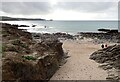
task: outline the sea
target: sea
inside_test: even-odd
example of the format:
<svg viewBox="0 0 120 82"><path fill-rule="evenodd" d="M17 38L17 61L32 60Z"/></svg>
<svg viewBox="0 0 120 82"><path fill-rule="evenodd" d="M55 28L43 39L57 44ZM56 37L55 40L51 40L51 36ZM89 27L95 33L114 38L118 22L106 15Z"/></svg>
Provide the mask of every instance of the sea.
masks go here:
<svg viewBox="0 0 120 82"><path fill-rule="evenodd" d="M103 29L101 28L108 29L118 29L118 22L116 21L92 21L94 20L90 21L80 21L82 20L78 21L71 21L73 20L69 21L60 21L56 20L50 21L40 21L36 20L38 21L0 21L1 22L3 22L13 24L25 25L29 25L31 27L19 27L19 29L25 29L29 32L36 33L55 33L59 32L73 34L77 34L79 32L98 32L98 29ZM33 25L36 25L34 28Z"/></svg>

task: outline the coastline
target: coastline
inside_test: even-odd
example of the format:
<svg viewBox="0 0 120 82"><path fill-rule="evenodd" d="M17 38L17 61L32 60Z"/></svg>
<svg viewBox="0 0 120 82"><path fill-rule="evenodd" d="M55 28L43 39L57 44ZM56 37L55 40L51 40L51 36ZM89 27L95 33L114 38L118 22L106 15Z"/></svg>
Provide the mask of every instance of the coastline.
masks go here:
<svg viewBox="0 0 120 82"><path fill-rule="evenodd" d="M33 36L28 38L33 38L31 39L35 40L36 43L39 42L37 43L42 42L46 45L46 43L43 42L46 42L48 42L47 44L49 45L49 42L53 41L57 42L55 41L58 40L62 43L63 43L63 49L67 48L66 49L67 52L68 50L68 57L70 52L70 50L74 50L73 51L73 52L70 53L73 55L74 51L75 50L77 50L75 47L76 47L75 45L79 46L77 48L81 49L81 51L85 51L84 50L88 48L88 52L89 51L91 52L86 54L85 55L85 59L86 57L88 61L89 59L88 63L90 61L89 58L90 55L94 52L99 49L101 49L100 46L102 43L106 43L107 42L109 46L115 44L119 43L118 41L120 38L119 36L120 34L119 32L117 36L116 33L114 34L98 33L89 32L85 33L86 32L78 34L77 35L73 35L66 33L55 33L51 34L47 33L43 34L39 33L29 33L28 36L29 34ZM70 61L74 61L72 62L77 63L77 62L73 62L76 60L77 56L74 58L74 56L73 57L73 58L73 59L72 59L69 60L69 57L68 59L69 62L67 63L71 63ZM96 71L98 70L97 66L98 66L96 62L94 62L94 66L96 67ZM79 78L80 77L74 78L72 79L72 76L71 79L71 80L75 79L74 80L76 79L81 80L77 78ZM81 55L83 55L83 59L81 58L84 62L84 63L87 61L84 61L84 54ZM69 72L75 74L73 73L77 73L77 69L76 72L72 71L74 72L67 71ZM78 55L80 53L79 50L78 51L76 54ZM91 73L93 74L93 78L97 78L95 77L94 76L94 72ZM90 75L91 77L88 78L89 81L90 79L91 78L92 81L92 76ZM64 80L62 79L66 80L66 78L62 78L59 80ZM109 38L106 38L106 35L109 36L111 37ZM87 78L88 77L87 75L82 78ZM24 28L23 30L22 28L21 31L25 32ZM98 78L97 80L103 80L103 79L99 78L101 79ZM71 46L71 48L69 48L66 46ZM79 67L82 67L83 66L84 68L83 64L82 66ZM81 74L85 71L79 73L81 73ZM105 80L106 77L104 77L104 79ZM79 62L80 63L82 64L82 62ZM104 74L106 75L106 73L103 73ZM103 78L102 75L100 76ZM69 76L68 81L70 78ZM89 50L90 47L91 50ZM86 70L89 71L89 70L90 69ZM101 74L102 74L102 72L100 72ZM9 30L9 25L8 28ZM65 61L64 63L66 64ZM92 62L91 64L93 65ZM107 40L109 39L109 41ZM46 46L43 47L44 48ZM72 58L71 56L70 58L71 58ZM79 61L79 57L78 60ZM89 67L88 65L87 67ZM87 79L83 79L85 80ZM91 46L88 46L89 45ZM82 49L83 47L83 50ZM74 67L74 64L73 65ZM64 68L64 65L63 66ZM98 75L99 77L99 74Z"/></svg>
<svg viewBox="0 0 120 82"><path fill-rule="evenodd" d="M112 28L117 29L118 27L117 22L113 22L107 21L109 22L105 21L107 22L98 21L94 22L96 21L86 21L82 20L84 21L2 21L0 22L4 22L12 24L17 24L21 25L21 24L25 25L29 25L31 27L27 28L29 32L34 33L51 33L49 34L60 32L68 33L74 35L75 35L79 32L98 32L97 30L101 28L105 28L114 29ZM34 27L32 27L32 25L37 25Z"/></svg>

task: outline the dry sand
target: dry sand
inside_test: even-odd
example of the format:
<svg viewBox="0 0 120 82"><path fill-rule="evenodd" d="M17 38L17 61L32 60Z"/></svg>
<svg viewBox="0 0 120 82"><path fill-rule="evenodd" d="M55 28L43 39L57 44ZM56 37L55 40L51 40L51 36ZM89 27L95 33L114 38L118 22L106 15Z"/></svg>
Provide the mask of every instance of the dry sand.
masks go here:
<svg viewBox="0 0 120 82"><path fill-rule="evenodd" d="M68 55L70 56L67 60L67 62L55 73L51 79L52 80L105 80L107 76L107 72L103 70L104 69L97 67L100 65L94 61L89 59L89 56L95 51L101 48L99 44L93 44L91 41L87 40L79 41L67 40L63 42L63 47L65 51L68 51Z"/></svg>

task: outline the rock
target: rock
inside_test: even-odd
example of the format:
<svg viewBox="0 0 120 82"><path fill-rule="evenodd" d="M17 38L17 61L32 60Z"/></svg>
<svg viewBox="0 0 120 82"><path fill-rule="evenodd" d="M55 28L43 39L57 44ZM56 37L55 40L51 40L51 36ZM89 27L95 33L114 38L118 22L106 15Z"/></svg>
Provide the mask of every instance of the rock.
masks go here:
<svg viewBox="0 0 120 82"><path fill-rule="evenodd" d="M27 25L20 25L14 24L11 26L20 27L30 27Z"/></svg>
<svg viewBox="0 0 120 82"><path fill-rule="evenodd" d="M99 43L101 40L101 43L105 41L109 42L107 41L111 42L120 43L120 32L112 33L99 33L95 32L97 33L89 32L81 32L78 34L82 36L80 37L91 38L96 40L97 38Z"/></svg>
<svg viewBox="0 0 120 82"><path fill-rule="evenodd" d="M112 66L108 64L106 65L104 65L98 66L104 69L105 70L112 69Z"/></svg>
<svg viewBox="0 0 120 82"><path fill-rule="evenodd" d="M45 33L46 34L36 33L32 33L33 37L36 39L42 39L40 40L49 39L53 40L64 39L74 39L74 36L66 33L55 33L51 34Z"/></svg>
<svg viewBox="0 0 120 82"><path fill-rule="evenodd" d="M102 63L105 65L103 65L99 66L101 67L105 70L109 70L108 71L113 69L114 68L115 68L114 71L119 70L120 70L120 45L112 45L114 46L110 46L107 48L102 49L97 51L90 55L90 59L94 60L99 63ZM113 72L109 73L107 78L105 79L110 80L120 80L120 76L118 72L117 75L115 72L111 73ZM104 63L108 63L106 64L105 64Z"/></svg>
<svg viewBox="0 0 120 82"><path fill-rule="evenodd" d="M60 38L73 39L74 37L74 36L67 33L54 33L53 35L59 38Z"/></svg>
<svg viewBox="0 0 120 82"><path fill-rule="evenodd" d="M114 63L118 63L120 58L120 45L114 45L112 46L107 47L109 48L102 49L95 52L90 56L90 59L92 59L98 62L99 63L104 63L108 61L113 61Z"/></svg>
<svg viewBox="0 0 120 82"><path fill-rule="evenodd" d="M49 80L56 71L57 70L58 70L60 65L63 60L64 54L64 52L62 48L62 43L56 38L52 38L52 37L45 39L44 39L40 42L35 42L37 41L32 38L32 34L28 32L25 32L17 28L17 26L4 23L2 23L3 37L2 41L3 47L3 55L2 62L3 60L2 68L3 66L2 73L2 77L3 81L16 80L14 81L25 80ZM44 37L46 38L44 34L42 37Z"/></svg>

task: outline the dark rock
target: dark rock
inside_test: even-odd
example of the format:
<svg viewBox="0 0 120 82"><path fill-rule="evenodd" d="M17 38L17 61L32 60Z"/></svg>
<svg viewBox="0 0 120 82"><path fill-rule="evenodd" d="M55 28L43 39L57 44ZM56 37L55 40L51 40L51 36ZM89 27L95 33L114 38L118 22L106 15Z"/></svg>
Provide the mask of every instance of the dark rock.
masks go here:
<svg viewBox="0 0 120 82"><path fill-rule="evenodd" d="M107 41L114 42L120 43L120 32L110 33L99 33L85 32L80 32L79 35L86 38L98 39L99 40L106 41L109 42Z"/></svg>
<svg viewBox="0 0 120 82"><path fill-rule="evenodd" d="M118 30L116 29L98 29L98 31L100 31L108 33L118 33Z"/></svg>
<svg viewBox="0 0 120 82"><path fill-rule="evenodd" d="M38 26L36 25L32 25L32 27Z"/></svg>
<svg viewBox="0 0 120 82"><path fill-rule="evenodd" d="M45 40L43 39L47 40L46 39L56 40L57 38L57 40L62 38L67 39L74 39L74 36L66 33L55 33L51 34L47 33L42 34L40 33L34 33L32 34L35 39L40 39Z"/></svg>
<svg viewBox="0 0 120 82"><path fill-rule="evenodd" d="M20 27L30 27L27 25L20 25L14 24L11 26Z"/></svg>

